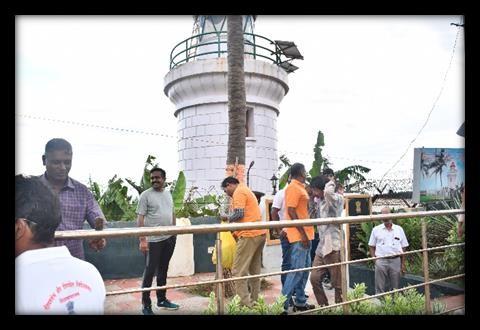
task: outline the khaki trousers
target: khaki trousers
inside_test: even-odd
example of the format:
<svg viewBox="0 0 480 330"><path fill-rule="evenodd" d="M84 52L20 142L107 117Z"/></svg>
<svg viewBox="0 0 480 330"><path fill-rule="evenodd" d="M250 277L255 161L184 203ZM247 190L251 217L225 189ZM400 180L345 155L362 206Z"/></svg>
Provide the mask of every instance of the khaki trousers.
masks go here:
<svg viewBox="0 0 480 330"><path fill-rule="evenodd" d="M266 239L266 234L254 237L240 237L237 241L236 247L237 247L232 270L232 275L235 277L260 274L261 270L261 258ZM260 290L260 278L255 279L252 279L235 281L235 288L236 294L238 294L241 300L240 304L251 307L258 298Z"/></svg>
<svg viewBox="0 0 480 330"><path fill-rule="evenodd" d="M340 266L334 266L325 268L315 269L311 271L310 281L318 304L320 306L324 306L328 305L328 300L325 294L323 287L322 280L323 276L327 269L329 270L331 278L331 284L335 291L335 303L339 303L342 302L341 275L341 270ZM312 266L318 266L341 262L340 261L340 251L333 251L327 255L322 257L317 254L316 255Z"/></svg>

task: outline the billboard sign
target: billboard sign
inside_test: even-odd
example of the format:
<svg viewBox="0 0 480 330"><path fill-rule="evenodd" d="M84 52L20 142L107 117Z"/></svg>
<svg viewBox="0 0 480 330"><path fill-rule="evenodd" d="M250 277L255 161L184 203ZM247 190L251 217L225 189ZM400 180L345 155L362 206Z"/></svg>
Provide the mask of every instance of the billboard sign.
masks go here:
<svg viewBox="0 0 480 330"><path fill-rule="evenodd" d="M413 188L412 201L415 203L425 203L443 200L451 200L465 183L465 159L464 148L414 148Z"/></svg>

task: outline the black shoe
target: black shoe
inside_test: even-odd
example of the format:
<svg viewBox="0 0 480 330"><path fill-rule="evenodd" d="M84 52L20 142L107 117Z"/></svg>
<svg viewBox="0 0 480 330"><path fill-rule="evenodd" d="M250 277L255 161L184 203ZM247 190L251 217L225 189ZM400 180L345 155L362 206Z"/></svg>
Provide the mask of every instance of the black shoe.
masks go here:
<svg viewBox="0 0 480 330"><path fill-rule="evenodd" d="M307 300L309 297L309 295L305 293L304 295ZM293 297L296 298L296 296L294 293L292 296L293 299Z"/></svg>
<svg viewBox="0 0 480 330"><path fill-rule="evenodd" d="M151 306L147 306L142 308L142 313L145 315L155 315L153 311L152 312L152 308Z"/></svg>
<svg viewBox="0 0 480 330"><path fill-rule="evenodd" d="M303 311L310 310L315 308L315 305L306 303L305 306L300 306L294 305L293 310L295 312L299 311Z"/></svg>
<svg viewBox="0 0 480 330"><path fill-rule="evenodd" d="M288 311L286 310L284 310L284 311L279 314L281 315L288 315Z"/></svg>
<svg viewBox="0 0 480 330"><path fill-rule="evenodd" d="M170 310L175 310L179 309L180 306L179 305L172 302L167 299L164 300L164 301L157 303L158 308Z"/></svg>
<svg viewBox="0 0 480 330"><path fill-rule="evenodd" d="M289 306L292 307L294 306L294 302L293 297L292 297L289 302Z"/></svg>

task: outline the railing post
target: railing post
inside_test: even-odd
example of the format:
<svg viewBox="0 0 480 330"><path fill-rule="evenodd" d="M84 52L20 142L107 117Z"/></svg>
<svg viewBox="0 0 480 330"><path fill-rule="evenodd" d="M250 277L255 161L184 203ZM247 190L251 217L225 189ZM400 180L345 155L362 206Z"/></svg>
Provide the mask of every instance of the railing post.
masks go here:
<svg viewBox="0 0 480 330"><path fill-rule="evenodd" d="M342 298L342 302L346 302L347 300L348 291L347 278L347 270L348 264L344 264L340 266L341 268L341 276ZM340 235L340 244L341 242L340 251L340 258L341 262L345 262L346 260L345 249L345 241L343 227L342 225L339 225L341 230ZM349 313L349 309L348 304L346 304L342 306L344 315L350 314Z"/></svg>
<svg viewBox="0 0 480 330"><path fill-rule="evenodd" d="M223 279L222 255L220 235L220 232L217 232L216 245L215 250L216 248L216 279ZM217 286L216 294L217 300L217 311L218 315L223 315L224 313L224 283L218 283Z"/></svg>
<svg viewBox="0 0 480 330"><path fill-rule="evenodd" d="M425 283L430 281L429 274L429 268L428 251L423 251L423 267L424 279ZM425 296L425 306L426 314L431 314L432 310L431 308L430 293L430 284L425 284L425 290L424 288ZM421 228L422 232L422 249L427 249L427 218L423 217L422 220Z"/></svg>

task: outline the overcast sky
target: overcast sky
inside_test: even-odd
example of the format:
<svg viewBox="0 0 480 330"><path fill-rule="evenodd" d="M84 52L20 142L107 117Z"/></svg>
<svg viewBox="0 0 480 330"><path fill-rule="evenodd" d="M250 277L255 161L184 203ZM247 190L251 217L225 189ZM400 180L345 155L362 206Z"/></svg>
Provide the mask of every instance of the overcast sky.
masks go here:
<svg viewBox="0 0 480 330"><path fill-rule="evenodd" d="M403 178L412 176L414 147L464 147L464 139L455 133L464 120L464 34L460 29L452 64L445 83L444 79L450 60L458 28L449 24L462 22L462 16L260 16L255 22L255 32L270 39L294 41L305 59L292 62L300 68L288 76L290 90L281 103L277 126L279 155L286 154L291 161L304 162L308 170L313 160L313 149L319 129L325 134L324 154L336 170L355 163L372 168L370 178L381 178L402 155L423 125L443 85L443 90L426 126L401 161L386 177ZM63 137L72 143L74 151L73 165L70 176L87 184L89 176L103 185L115 174L139 181L147 155L154 155L166 171L168 180L175 179L178 171L176 135L177 121L173 114L174 106L163 92L163 80L169 69L169 54L176 44L192 35L193 16L16 16L16 173L41 174L45 170L40 159L46 142L53 137ZM58 121L65 121L157 133L152 135L63 123Z"/></svg>

